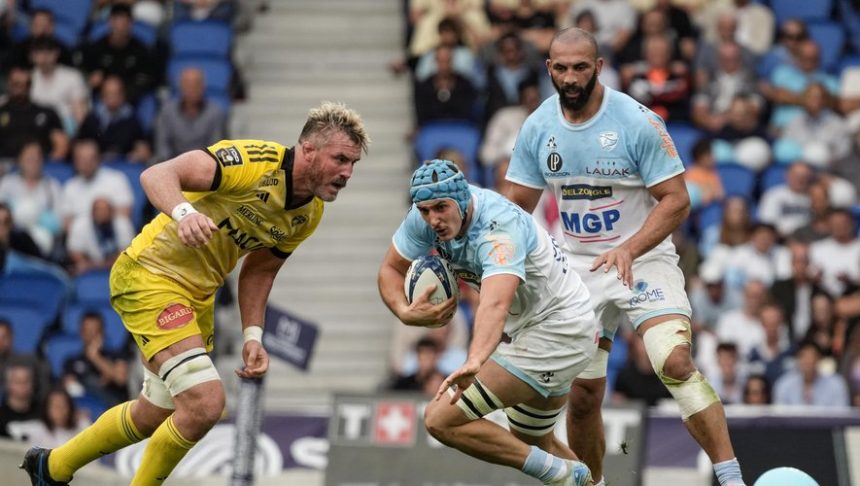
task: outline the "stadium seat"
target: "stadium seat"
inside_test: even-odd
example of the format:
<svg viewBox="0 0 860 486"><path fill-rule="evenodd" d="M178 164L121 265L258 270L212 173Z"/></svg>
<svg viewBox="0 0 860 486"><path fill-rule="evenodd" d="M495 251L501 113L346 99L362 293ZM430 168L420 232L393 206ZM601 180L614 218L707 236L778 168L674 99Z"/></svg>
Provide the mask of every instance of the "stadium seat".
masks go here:
<svg viewBox="0 0 860 486"><path fill-rule="evenodd" d="M66 361L72 357L79 355L83 353L83 345L78 335L58 334L47 339L44 345L44 353L49 363L52 374L55 378L60 378Z"/></svg>
<svg viewBox="0 0 860 486"><path fill-rule="evenodd" d="M788 165L782 165L774 164L767 168L761 175L759 186L760 192L762 193L775 186L784 184Z"/></svg>
<svg viewBox="0 0 860 486"><path fill-rule="evenodd" d="M152 133L153 128L157 115L158 115L159 105L157 97L152 93L148 93L141 97L135 108L135 112L137 119L140 124L142 129L148 134Z"/></svg>
<svg viewBox="0 0 860 486"><path fill-rule="evenodd" d="M43 174L56 180L61 184L63 184L74 176L75 174L74 170L70 164L62 162L46 162L43 166Z"/></svg>
<svg viewBox="0 0 860 486"><path fill-rule="evenodd" d="M181 58L173 58L169 61L168 68L168 81L175 94L178 93L179 79L183 70L189 67L196 67L200 69L204 72L206 79L207 92L218 91L226 93L229 92L230 83L232 75L232 67L229 61L221 59L204 58L196 57L183 57Z"/></svg>
<svg viewBox="0 0 860 486"><path fill-rule="evenodd" d="M706 229L712 226L721 224L722 219L723 207L722 202L715 202L700 209L697 214L698 227L700 235Z"/></svg>
<svg viewBox="0 0 860 486"><path fill-rule="evenodd" d="M124 326L120 317L109 304L83 304L77 303L66 306L62 318L62 328L65 333L69 335L78 336L81 318L88 312L96 312L102 315L104 322L104 339L105 349L113 351L121 349L125 346L130 335Z"/></svg>
<svg viewBox="0 0 860 486"><path fill-rule="evenodd" d="M830 21L810 22L807 27L811 38L817 43L820 48L820 62L822 68L830 72L836 72L841 57L844 50L845 40L845 32L842 25L836 22Z"/></svg>
<svg viewBox="0 0 860 486"><path fill-rule="evenodd" d="M11 324L14 333L13 344L13 350L18 353L29 354L36 352L45 331L54 321L54 315L36 306L29 304L13 304L0 302L0 320L6 320Z"/></svg>
<svg viewBox="0 0 860 486"><path fill-rule="evenodd" d="M727 197L734 196L739 196L751 201L755 185L755 173L745 167L738 164L730 163L718 164L716 167L724 188Z"/></svg>
<svg viewBox="0 0 860 486"><path fill-rule="evenodd" d="M703 137L703 133L698 129L691 125L684 123L667 123L667 130L672 139L685 167L692 165L693 159L692 151L693 147L698 140Z"/></svg>
<svg viewBox="0 0 860 486"><path fill-rule="evenodd" d="M92 0L31 0L30 5L30 9L43 9L50 10L53 14L56 20L56 24L65 24L71 27L77 35L84 31L88 21L92 5Z"/></svg>
<svg viewBox="0 0 860 486"><path fill-rule="evenodd" d="M76 48L80 41L80 33L73 25L59 21L55 23L54 33L54 37L67 48L72 49Z"/></svg>
<svg viewBox="0 0 860 486"><path fill-rule="evenodd" d="M774 13L777 26L780 26L786 19L797 18L807 21L821 20L825 20L829 18L833 9L833 0L770 0L770 6Z"/></svg>
<svg viewBox="0 0 860 486"><path fill-rule="evenodd" d="M93 270L80 275L74 279L75 291L75 303L100 304L108 304L110 299L109 280L109 270Z"/></svg>
<svg viewBox="0 0 860 486"><path fill-rule="evenodd" d="M469 172L469 177L472 182L483 183L483 175L477 164L477 154L481 139L480 130L471 123L460 121L433 121L420 127L416 137L414 147L417 157L420 162L433 159L439 150L445 148L453 148L463 153Z"/></svg>
<svg viewBox="0 0 860 486"><path fill-rule="evenodd" d="M190 56L194 57L207 56L229 60L233 39L233 33L231 28L227 23L216 21L187 21L174 24L170 32L170 42L172 56Z"/></svg>
<svg viewBox="0 0 860 486"><path fill-rule="evenodd" d="M155 46L157 39L157 32L151 25L136 20L132 25L132 37L136 39L148 47L151 48ZM91 27L88 37L88 41L93 42L98 41L109 34L110 27L107 21L99 21Z"/></svg>
<svg viewBox="0 0 860 486"><path fill-rule="evenodd" d="M45 274L25 274L13 273L0 278L0 305L8 304L26 306L37 308L52 318L56 318L61 307L68 298L66 284L58 278Z"/></svg>

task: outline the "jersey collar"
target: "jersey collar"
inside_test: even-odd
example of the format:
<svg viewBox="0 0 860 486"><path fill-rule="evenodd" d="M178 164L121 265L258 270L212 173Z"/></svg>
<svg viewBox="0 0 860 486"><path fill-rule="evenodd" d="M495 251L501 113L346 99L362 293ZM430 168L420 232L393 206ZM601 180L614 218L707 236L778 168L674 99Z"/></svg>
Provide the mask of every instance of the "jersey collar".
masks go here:
<svg viewBox="0 0 860 486"><path fill-rule="evenodd" d="M281 170L285 171L285 188L286 192L285 199L285 210L294 209L305 205L314 199L314 195L304 200L293 203L294 194L293 187L293 166L295 155L295 147L291 147L285 150L281 165Z"/></svg>

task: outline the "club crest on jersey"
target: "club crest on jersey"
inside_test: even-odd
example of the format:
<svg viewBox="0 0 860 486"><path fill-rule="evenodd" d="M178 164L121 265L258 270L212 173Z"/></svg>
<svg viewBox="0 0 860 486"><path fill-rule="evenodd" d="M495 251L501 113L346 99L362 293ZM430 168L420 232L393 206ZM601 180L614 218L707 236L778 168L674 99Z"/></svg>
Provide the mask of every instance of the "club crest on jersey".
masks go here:
<svg viewBox="0 0 860 486"><path fill-rule="evenodd" d="M235 146L230 146L230 147L218 149L215 153L215 158L220 162L223 167L237 166L242 164L243 160L239 151Z"/></svg>
<svg viewBox="0 0 860 486"><path fill-rule="evenodd" d="M599 134L598 139L602 149L605 151L610 151L614 149L618 142L619 137L617 132L611 131L607 131Z"/></svg>

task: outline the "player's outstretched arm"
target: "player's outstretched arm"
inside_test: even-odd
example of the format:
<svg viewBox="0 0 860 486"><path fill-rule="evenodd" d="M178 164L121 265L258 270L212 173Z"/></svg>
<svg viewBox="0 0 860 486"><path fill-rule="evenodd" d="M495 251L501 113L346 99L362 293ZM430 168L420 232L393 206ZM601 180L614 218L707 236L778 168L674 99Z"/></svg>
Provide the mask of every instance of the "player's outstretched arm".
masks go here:
<svg viewBox="0 0 860 486"><path fill-rule="evenodd" d="M528 212L532 213L537 205L543 192L542 190L525 186L509 181L509 182L505 191L504 196L521 207Z"/></svg>
<svg viewBox="0 0 860 486"><path fill-rule="evenodd" d="M595 271L602 267L604 272L608 272L612 267L616 268L618 277L627 287L632 287L634 278L632 272L632 264L635 259L652 249L672 233L688 216L690 209L689 197L682 173L649 188L650 193L659 202L650 213L641 228L628 239L617 247L595 258L592 264L591 271Z"/></svg>
<svg viewBox="0 0 860 486"><path fill-rule="evenodd" d="M149 167L140 175L140 182L148 198L154 207L177 220L179 224L178 233L181 240L184 244L195 247L204 245L211 237L217 226L208 216L196 212L182 194L182 190L198 192L210 190L215 176L216 162L210 155L201 150L187 152L167 161Z"/></svg>
<svg viewBox="0 0 860 486"><path fill-rule="evenodd" d="M411 304L407 301L404 291L404 281L410 262L401 256L391 244L382 262L378 275L378 287L382 300L395 316L407 325L416 326L437 326L450 320L456 310L457 300L454 296L439 304L434 305L429 302L429 297L436 288L432 286L427 288L424 293L414 300Z"/></svg>
<svg viewBox="0 0 860 486"><path fill-rule="evenodd" d="M237 375L244 378L260 377L267 371L269 359L260 339L264 322L267 301L275 278L285 260L273 254L269 248L262 248L248 254L245 258L239 275L238 288L238 299L243 331L245 338L243 349L244 370L237 370Z"/></svg>

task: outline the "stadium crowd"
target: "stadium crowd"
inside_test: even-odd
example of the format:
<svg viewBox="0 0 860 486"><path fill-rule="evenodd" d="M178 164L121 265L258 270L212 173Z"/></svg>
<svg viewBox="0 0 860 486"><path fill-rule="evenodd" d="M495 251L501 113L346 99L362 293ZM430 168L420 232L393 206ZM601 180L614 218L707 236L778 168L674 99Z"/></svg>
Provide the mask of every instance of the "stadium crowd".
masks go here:
<svg viewBox="0 0 860 486"><path fill-rule="evenodd" d="M138 177L147 166L227 138L231 103L244 97L242 78L232 59L234 35L250 28L250 18L266 3L229 0L11 0L0 3L0 67L6 84L0 104L0 435L53 447L65 442L106 409L137 394L141 379L132 377L136 353L118 316L110 306L107 279L111 265L152 215Z"/></svg>
<svg viewBox="0 0 860 486"><path fill-rule="evenodd" d="M694 353L698 365L726 403L860 407L860 241L858 235L860 167L860 2L849 0L798 2L774 0L531 0L411 0L405 21L408 37L403 58L390 62L392 72L409 75L414 82L415 148L419 160L442 157L458 162L471 179L502 191L507 166L520 125L554 90L544 65L551 38L556 29L574 25L594 33L605 61L600 77L604 85L627 93L662 117L687 168L685 176L693 210L687 224L673 236L693 309ZM430 391L465 358L475 297L462 287L461 311L454 325L430 331L400 330L390 357L393 377L388 388ZM640 339L630 328L616 338L610 360L607 401L644 400L653 405L670 395L655 376ZM564 230L553 199L545 197L534 215L556 235Z"/></svg>

